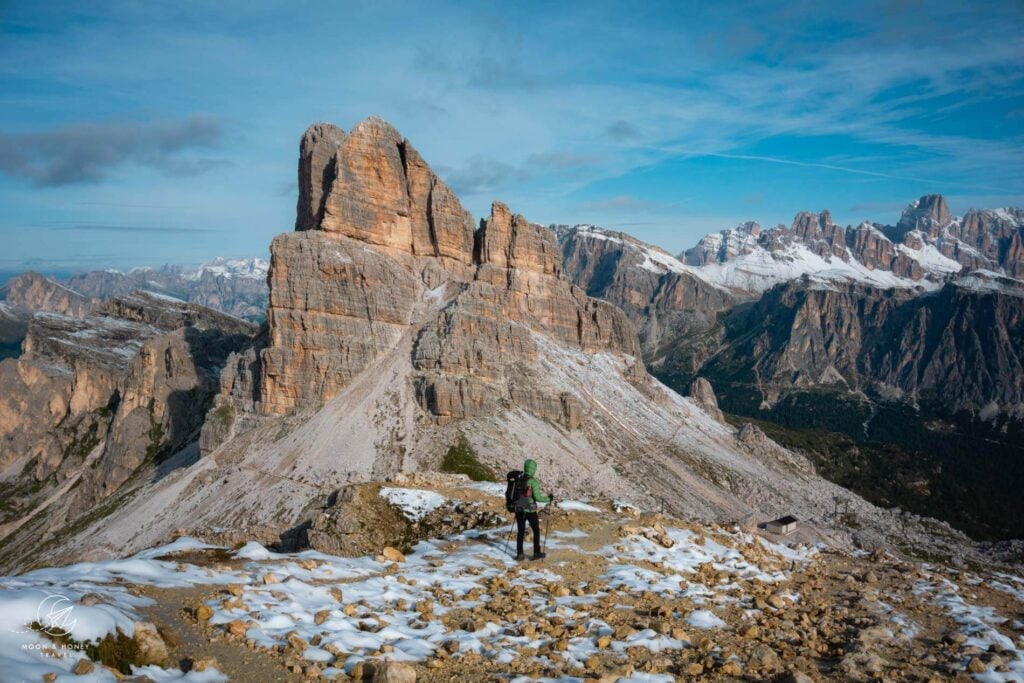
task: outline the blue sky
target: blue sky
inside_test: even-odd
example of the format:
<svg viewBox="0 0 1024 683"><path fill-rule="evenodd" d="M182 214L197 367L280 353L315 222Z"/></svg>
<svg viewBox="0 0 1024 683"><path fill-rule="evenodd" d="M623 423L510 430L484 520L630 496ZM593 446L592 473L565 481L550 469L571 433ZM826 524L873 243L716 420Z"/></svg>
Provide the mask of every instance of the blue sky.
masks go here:
<svg viewBox="0 0 1024 683"><path fill-rule="evenodd" d="M392 122L455 189L477 218L498 198L536 222L591 222L622 229L677 253L703 235L748 220L788 224L796 211L829 208L840 222L895 222L902 206L923 193L943 192L957 214L973 206L1024 205L1024 3L891 2L822 11L813 3L558 3L225 2L123 3L6 2L0 6L0 271L32 267L53 271L200 262L216 255L263 255L273 235L293 228L297 143L308 123L328 120L346 129L373 113Z"/></svg>

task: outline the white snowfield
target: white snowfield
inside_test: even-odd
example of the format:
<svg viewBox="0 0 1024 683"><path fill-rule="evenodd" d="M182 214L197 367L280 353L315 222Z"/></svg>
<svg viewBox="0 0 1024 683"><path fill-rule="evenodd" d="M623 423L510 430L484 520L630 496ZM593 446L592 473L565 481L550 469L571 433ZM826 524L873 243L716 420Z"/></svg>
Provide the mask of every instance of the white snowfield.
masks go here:
<svg viewBox="0 0 1024 683"><path fill-rule="evenodd" d="M700 272L705 279L727 288L755 292L762 292L780 283L808 276L823 282L844 282L859 283L881 288L893 288L935 290L940 284L926 279L916 280L899 277L890 271L878 269L870 269L854 259L847 261L837 257L823 258L803 245L795 243L773 252L758 246L752 251L723 262L691 267Z"/></svg>

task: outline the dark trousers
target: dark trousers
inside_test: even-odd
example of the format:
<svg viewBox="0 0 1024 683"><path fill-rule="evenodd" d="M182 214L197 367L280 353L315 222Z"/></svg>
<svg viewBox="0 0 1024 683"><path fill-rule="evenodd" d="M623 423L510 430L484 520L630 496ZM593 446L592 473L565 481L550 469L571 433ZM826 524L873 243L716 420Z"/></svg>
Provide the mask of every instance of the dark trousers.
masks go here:
<svg viewBox="0 0 1024 683"><path fill-rule="evenodd" d="M535 511L521 511L516 511L517 539L517 555L524 553L523 549L526 530L526 524L528 521L533 533L533 544L534 554L540 554L540 529L538 513Z"/></svg>

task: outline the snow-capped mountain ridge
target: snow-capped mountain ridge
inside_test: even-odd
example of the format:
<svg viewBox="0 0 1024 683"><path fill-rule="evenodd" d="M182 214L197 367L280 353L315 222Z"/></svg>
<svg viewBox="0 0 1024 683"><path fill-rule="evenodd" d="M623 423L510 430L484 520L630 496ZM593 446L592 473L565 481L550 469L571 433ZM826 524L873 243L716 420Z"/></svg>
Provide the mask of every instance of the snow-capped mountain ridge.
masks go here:
<svg viewBox="0 0 1024 683"><path fill-rule="evenodd" d="M265 280L269 269L269 260L257 257L239 258L223 257L219 256L209 262L202 264L193 271L186 271L186 277L190 279L198 279L207 273L215 276L248 278Z"/></svg>
<svg viewBox="0 0 1024 683"><path fill-rule="evenodd" d="M761 292L778 283L806 276L826 280L852 281L883 287L935 289L955 275L981 269L1016 278L1024 276L1024 211L1017 208L971 210L962 217L952 216L941 195L927 195L909 204L895 227L865 221L856 227L835 225L829 212L797 214L790 228L782 225L765 230L752 221L706 236L678 257L699 274L722 287L754 293Z"/></svg>
<svg viewBox="0 0 1024 683"><path fill-rule="evenodd" d="M251 320L259 320L264 316L267 296L266 280L269 269L269 260L258 257L219 257L193 268L167 264L159 268L137 267L125 272L111 269L77 274L65 282L73 290L91 298L102 300L124 295L136 290L146 290L203 305Z"/></svg>
<svg viewBox="0 0 1024 683"><path fill-rule="evenodd" d="M118 275L134 275L153 272L166 273L177 273L190 280L196 280L202 277L204 273L209 273L215 276L240 277L259 279L265 279L269 268L269 260L258 257L234 257L218 256L193 268L169 264L156 268L149 266L135 266L126 271L113 268L104 269L103 272Z"/></svg>

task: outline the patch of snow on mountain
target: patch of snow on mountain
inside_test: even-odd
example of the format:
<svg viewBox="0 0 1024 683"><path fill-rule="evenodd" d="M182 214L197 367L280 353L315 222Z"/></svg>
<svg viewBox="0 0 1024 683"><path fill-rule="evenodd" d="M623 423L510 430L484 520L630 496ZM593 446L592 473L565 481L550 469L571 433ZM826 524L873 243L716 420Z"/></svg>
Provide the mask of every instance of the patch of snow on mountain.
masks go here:
<svg viewBox="0 0 1024 683"><path fill-rule="evenodd" d="M958 585L944 577L925 572L925 578L915 583L914 593L942 608L960 627L961 632L967 636L966 644L985 651L992 647L1002 651L1008 668L1008 672L988 671L975 675L976 679L982 681L1017 681L1024 678L1024 648L1018 648L1012 639L1003 634L998 627L1006 622L992 607L975 605L967 601Z"/></svg>
<svg viewBox="0 0 1024 683"><path fill-rule="evenodd" d="M993 215L1002 220L1017 225L1021 225L1024 221L1018 213L1013 213L1009 208L998 208L989 210Z"/></svg>
<svg viewBox="0 0 1024 683"><path fill-rule="evenodd" d="M999 293L1016 297L1024 297L1024 281L992 271L983 269L978 269L953 281L956 286L978 292L986 292Z"/></svg>
<svg viewBox="0 0 1024 683"><path fill-rule="evenodd" d="M178 304L186 304L187 302L177 297L157 292L146 290L147 295L155 299L164 301L171 302Z"/></svg>
<svg viewBox="0 0 1024 683"><path fill-rule="evenodd" d="M936 247L929 243L924 243L921 249L915 249L904 244L896 245L897 250L918 262L925 271L936 274L945 275L959 273L963 266L958 262L943 255Z"/></svg>
<svg viewBox="0 0 1024 683"><path fill-rule="evenodd" d="M72 670L86 655L84 651L70 648L52 648L53 643L42 633L30 627L33 622L67 631L77 641L98 640L119 630L126 635L133 635L135 622L142 619L137 608L153 604L153 599L133 594L126 584L131 583L166 588L235 583L246 583L250 578L234 571L218 571L154 558L187 548L210 547L190 539L180 539L169 545L153 549L125 559L77 564L36 570L17 576L0 577L0 671L4 680L43 680L46 673L59 672L61 680L79 679L83 680L114 681L113 676L106 677L99 671L89 678L74 676ZM221 681L227 678L212 669L206 677L184 678L180 670L167 670L156 667L143 667L144 672L155 680ZM82 603L88 593L101 600Z"/></svg>
<svg viewBox="0 0 1024 683"><path fill-rule="evenodd" d="M580 501L570 500L556 502L558 508L569 511L598 513L602 511L599 508Z"/></svg>
<svg viewBox="0 0 1024 683"><path fill-rule="evenodd" d="M696 268L708 279L722 286L741 290L762 292L779 283L794 280L807 275L823 281L843 281L861 283L882 288L917 288L936 289L940 285L926 281L919 281L898 277L890 271L868 268L856 260L845 261L836 257L825 259L800 244L792 244L774 253L761 247L721 263L712 263Z"/></svg>
<svg viewBox="0 0 1024 683"><path fill-rule="evenodd" d="M265 279L269 269L269 261L258 257L248 258L235 258L217 257L212 261L201 265L194 271L189 273L185 276L191 280L197 280L207 273L213 276L218 276L230 279L234 277L256 279Z"/></svg>
<svg viewBox="0 0 1024 683"><path fill-rule="evenodd" d="M465 488L477 490L487 494L500 497L504 497L507 484L498 482L470 482L462 487Z"/></svg>
<svg viewBox="0 0 1024 683"><path fill-rule="evenodd" d="M711 612L706 610L695 610L688 615L687 622L692 627L705 630L719 628L724 628L727 626L726 622Z"/></svg>

